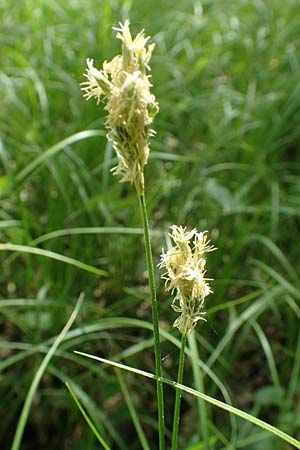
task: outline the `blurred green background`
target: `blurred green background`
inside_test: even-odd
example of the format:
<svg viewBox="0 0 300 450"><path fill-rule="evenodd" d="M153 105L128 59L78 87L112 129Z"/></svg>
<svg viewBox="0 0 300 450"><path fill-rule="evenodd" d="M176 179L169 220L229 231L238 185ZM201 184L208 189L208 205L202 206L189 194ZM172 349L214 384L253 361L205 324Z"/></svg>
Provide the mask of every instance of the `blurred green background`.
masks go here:
<svg viewBox="0 0 300 450"><path fill-rule="evenodd" d="M49 364L35 396L21 446L23 450L73 449L84 450L100 448L64 385L69 380L93 420L114 449L141 449L118 379L112 370L73 354L76 349L119 361L154 372L151 332L146 326L151 320L145 260L137 198L130 185L122 185L108 172L115 164L115 155L105 138L103 110L92 101L84 102L79 87L88 57L94 58L96 67L119 52L120 44L111 27L130 17L133 35L144 28L156 44L152 62L153 91L161 106L155 125L157 136L151 141L151 156L145 173L155 264L167 242L168 225L175 224L207 230L218 251L209 255L207 268L214 292L207 300L207 322L197 326L197 337L206 393L234 405L265 420L300 439L299 373L300 361L299 307L300 289L299 264L300 199L300 5L299 0L181 0L175 1L67 0L0 0L1 26L0 79L1 83L0 134L0 229L1 241L51 251L107 271L107 278L50 258L26 253L26 247L13 252L1 247L0 354L0 440L2 449L10 449L26 394L45 353L68 319L81 290L86 293L84 303L75 324ZM282 450L292 448L272 435L207 405L207 416L211 449ZM157 448L155 384L131 374L122 374L152 450ZM176 316L156 270L161 326L166 331L161 341L165 376L175 379L179 353L179 333L171 326ZM204 449L195 399L184 395L180 436L181 449ZM166 420L169 431L172 423L173 391L166 387ZM187 359L184 381L186 385L194 386L191 362Z"/></svg>

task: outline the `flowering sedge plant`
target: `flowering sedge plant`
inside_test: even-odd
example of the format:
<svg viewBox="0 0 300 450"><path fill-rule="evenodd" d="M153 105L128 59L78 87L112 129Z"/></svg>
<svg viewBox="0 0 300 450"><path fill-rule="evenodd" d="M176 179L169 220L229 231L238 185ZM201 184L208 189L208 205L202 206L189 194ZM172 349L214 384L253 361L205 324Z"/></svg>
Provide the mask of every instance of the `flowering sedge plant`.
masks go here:
<svg viewBox="0 0 300 450"><path fill-rule="evenodd" d="M185 349L188 332L192 330L200 320L205 320L204 315L204 306L205 298L212 292L209 286L205 268L206 262L205 253L216 250L210 243L205 232L199 232L195 229L187 232L185 227L172 225L170 236L174 242L174 246L166 252L162 252L159 266L166 268L166 272L162 277L166 283L166 289L172 293L176 292L172 305L173 309L181 315L174 321L174 326L178 328L182 335L181 342L181 346L178 369L177 383L182 384L183 376L185 353ZM172 434L172 441L171 450L177 450L178 446L179 420L180 415L181 391L177 388L175 399Z"/></svg>
<svg viewBox="0 0 300 450"><path fill-rule="evenodd" d="M105 61L101 70L95 69L92 58L87 60L87 68L84 75L87 80L80 84L85 98L89 99L93 97L97 99L97 105L103 99L107 113L105 125L108 131L107 136L112 143L118 157L118 165L112 169L113 173L120 177L120 181L134 184L138 195L144 232L145 247L148 270L152 312L155 358L155 370L157 378L157 394L159 441L159 449L164 450L164 408L160 341L158 321L158 311L150 237L144 187L144 167L147 163L149 154L149 138L155 134L152 128L153 120L159 108L154 96L150 91L151 84L149 78L149 64L155 44L147 44L150 38L145 36L143 30L133 39L130 32L128 20L117 29L117 38L122 41L122 53L116 56L109 62Z"/></svg>
<svg viewBox="0 0 300 450"><path fill-rule="evenodd" d="M85 99L96 98L98 104L101 99L106 103L105 108L108 113L105 124L108 131L107 137L111 142L117 154L119 162L112 170L115 175L119 176L122 183L127 181L134 183L140 196L144 191L144 167L147 163L149 154L148 139L156 133L152 128L153 120L159 108L154 96L150 91L151 84L147 72L150 71L149 63L155 44L148 44L150 37L145 37L143 30L133 39L130 32L128 19L124 24L120 24L120 28L116 28L117 33L116 37L122 41L122 54L115 56L110 62L104 61L101 71L94 67L92 59L87 59L87 68L85 74L86 80L81 84Z"/></svg>
<svg viewBox="0 0 300 450"><path fill-rule="evenodd" d="M87 80L80 84L86 99L95 98L98 105L101 100L105 103L104 109L108 112L105 124L108 138L112 143L118 157L118 165L111 170L120 177L120 181L134 184L138 194L144 231L145 246L149 276L151 298L155 357L155 370L157 378L158 426L159 432L159 449L164 450L164 407L160 342L158 320L158 312L150 238L144 190L144 167L147 163L149 154L149 138L155 134L152 125L159 108L154 96L150 91L149 66L154 44L148 44L149 39L142 30L133 40L129 28L129 20L116 29L118 39L122 40L122 53L108 62L104 62L101 70L96 69L92 59L87 59L87 68L84 75ZM214 250L207 239L206 232L200 233L195 229L189 232L183 227L173 225L171 234L175 247L162 254L160 266L166 268L165 278L167 290L176 292L172 307L179 315L174 324L182 334L180 358L178 369L178 383L182 382L184 359L184 350L188 331L195 327L199 320L204 320L204 299L211 291L205 276L205 253ZM181 392L176 390L172 439L172 450L177 450L180 403Z"/></svg>
<svg viewBox="0 0 300 450"><path fill-rule="evenodd" d="M153 329L155 356L155 377L151 374L140 371L136 371L157 380L157 388L159 450L165 450L163 382L174 383L162 378L161 356L158 320L158 314L149 228L144 190L144 167L147 163L149 154L149 139L154 133L152 128L153 120L159 108L154 96L150 91L149 66L154 44L148 44L149 39L142 31L133 39L130 33L128 20L117 29L117 36L122 42L122 53L108 62L104 62L101 70L95 68L92 59L87 59L86 80L81 84L85 99L96 98L98 104L102 99L108 114L106 121L107 135L117 154L120 163L111 170L121 178L121 182L128 181L135 185L139 199L143 224L152 308ZM184 366L185 348L188 332L192 330L200 320L205 320L204 313L205 299L211 292L206 275L206 261L205 254L216 249L210 243L205 232L199 232L195 229L188 231L183 227L174 225L170 235L174 243L173 248L161 254L160 267L167 268L164 277L167 290L176 293L171 307L180 315L173 324L182 332L174 410L171 450L177 450L181 392ZM208 401L275 434L300 449L300 442L272 426L237 409L206 396L202 395ZM211 446L206 424L205 402L200 413L204 448L208 449ZM203 385L196 355L195 362L195 382L199 384L198 392L200 399ZM150 448L138 422L136 426L143 448ZM110 448L96 431L91 422L87 421L101 443L106 450ZM191 341L196 348L195 334L190 333ZM118 363L110 362L113 366L132 369ZM81 353L82 355L108 362L104 359ZM186 392L192 393L191 389L187 387Z"/></svg>
<svg viewBox="0 0 300 450"><path fill-rule="evenodd" d="M169 251L161 253L161 261L159 266L168 269L162 278L166 281L166 289L172 292L176 292L172 305L173 309L181 315L174 321L174 326L178 328L182 334L186 334L189 330L193 329L199 320L205 320L204 315L204 306L205 298L212 292L208 283L210 279L206 278L205 264L206 265L205 253L215 250L208 239L206 232L199 232L195 229L188 231L181 226L172 225L170 235L175 245Z"/></svg>

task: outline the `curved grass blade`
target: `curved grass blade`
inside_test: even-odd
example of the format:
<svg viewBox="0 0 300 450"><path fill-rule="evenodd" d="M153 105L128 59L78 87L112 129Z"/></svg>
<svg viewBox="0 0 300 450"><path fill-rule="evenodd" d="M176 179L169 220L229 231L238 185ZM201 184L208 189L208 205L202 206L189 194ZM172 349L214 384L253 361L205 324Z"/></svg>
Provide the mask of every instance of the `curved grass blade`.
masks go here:
<svg viewBox="0 0 300 450"><path fill-rule="evenodd" d="M105 441L107 441L107 433L114 440L119 450L128 450L121 436L104 412L100 409L98 407L95 401L72 379L56 367L49 365L48 372L58 378L62 383L72 385L72 389L75 394L83 406L93 422L98 429L101 436L105 436ZM65 353L62 355L58 349L56 356L63 357L70 361L76 361L78 364L78 359L76 355L72 355L76 359L69 359L71 353ZM86 367L94 372L95 364L92 368L92 362ZM101 370L94 373L101 373Z"/></svg>
<svg viewBox="0 0 300 450"><path fill-rule="evenodd" d="M88 415L79 401L71 387L69 383L67 382L66 381L66 386L68 389L71 395L82 415L87 423L89 427L96 437L99 442L105 450L110 450L110 448L106 442L104 440L97 430L91 419L90 419Z"/></svg>
<svg viewBox="0 0 300 450"><path fill-rule="evenodd" d="M148 330L152 330L151 324L137 319L123 318L111 318L107 319L101 319L101 323L98 323L78 328L74 328L67 333L64 338L64 342L60 346L61 350L58 349L55 356L74 361L78 363L77 357L71 358L70 354L66 353L67 349L88 341L90 339L99 341L102 332L106 330L113 330L117 328L140 327ZM17 349L21 351L11 356L0 362L0 372L9 367L37 353L47 353L51 344L55 338L51 338L41 344L34 346L28 344L10 343L5 343L5 348ZM201 360L197 361L204 375L208 375L218 388L227 404L232 404L230 396L226 388L221 381L212 370L207 367ZM154 344L152 338L145 342L133 345L132 347L124 350L120 353L113 355L115 359L121 360L126 357L133 355L150 347ZM161 337L165 339L180 349L180 341L165 330L160 330ZM231 415L230 418L233 440L236 432L235 416ZM111 435L118 445L118 448L123 448L117 437L112 432ZM186 354L191 357L189 348L186 348ZM84 367L91 369L85 362Z"/></svg>
<svg viewBox="0 0 300 450"><path fill-rule="evenodd" d="M51 359L67 333L74 322L79 312L84 298L83 292L79 297L74 309L70 317L61 332L57 337L40 365L33 379L27 394L20 417L18 423L14 437L12 445L11 450L19 450L21 443L24 431L29 415L31 407L33 401L41 379Z"/></svg>
<svg viewBox="0 0 300 450"><path fill-rule="evenodd" d="M299 381L300 365L300 329L299 331L295 353L295 357L291 374L289 386L288 385L287 401L286 401L288 409L292 408L293 399L295 395Z"/></svg>
<svg viewBox="0 0 300 450"><path fill-rule="evenodd" d="M86 325L83 327L74 328L67 333L64 338L63 348L67 349L71 346L77 345L86 341L89 334L92 338L95 333L96 338L99 339L98 334L107 330L111 331L117 329L132 327L140 328L152 331L152 327L151 323L139 319L116 317L114 318L106 318L100 319L97 323ZM27 358L39 352L47 352L50 346L57 337L53 337L36 346L25 346L23 351L13 355L0 362L0 373L6 368ZM216 384L227 403L231 404L231 398L225 386L217 376L206 364L199 360L198 363L203 372L203 376L207 376ZM151 337L147 342L143 341L142 345L136 344L130 349L126 349L114 356L116 359L122 359L152 346L154 341ZM160 336L180 349L180 341L164 329L160 329ZM186 354L191 357L189 348L186 348Z"/></svg>
<svg viewBox="0 0 300 450"><path fill-rule="evenodd" d="M199 359L199 355L197 343L194 330L193 329L188 337L188 341L191 353L190 356L191 366L192 364L193 376L195 385L198 391L204 392L204 385L202 373L202 369L200 368L198 363ZM198 427L199 439L203 438L206 450L210 449L208 430L208 424L207 403L200 399L197 400L198 412L198 417L199 423Z"/></svg>
<svg viewBox="0 0 300 450"><path fill-rule="evenodd" d="M103 270L82 262L76 259L59 254L51 251L33 247L22 245L6 243L7 244L0 244L0 251L11 251L15 252L28 253L41 256L44 256L61 262L72 265L78 268L97 275L102 276L108 276L107 272Z"/></svg>
<svg viewBox="0 0 300 450"><path fill-rule="evenodd" d="M50 300L32 299L1 299L0 302L0 309L6 307L13 307L18 306L22 307L33 306L38 307L47 305L51 305L55 304L54 300Z"/></svg>
<svg viewBox="0 0 300 450"><path fill-rule="evenodd" d="M296 297L298 299L300 299L300 290L297 288L292 284L285 278L275 270L273 268L261 261L256 259L253 259L253 263L258 267L261 269L266 273L272 278L281 286L292 295Z"/></svg>
<svg viewBox="0 0 300 450"><path fill-rule="evenodd" d="M261 289L257 289L259 290L254 291L239 298L234 300L232 300L215 305L207 309L206 312L207 315L215 314L216 312L231 308L232 307L240 305L248 302L255 299L260 296L262 292Z"/></svg>
<svg viewBox="0 0 300 450"><path fill-rule="evenodd" d="M262 348L265 354L273 384L276 390L277 398L281 401L283 401L283 391L280 382L279 376L271 346L265 334L259 324L254 320L250 320L250 323L255 331L257 335L260 342Z"/></svg>
<svg viewBox="0 0 300 450"><path fill-rule="evenodd" d="M263 312L268 306L271 301L276 297L280 295L284 292L283 288L280 286L275 286L263 295L252 304L243 311L236 319L232 321L228 330L224 336L219 342L212 353L207 362L207 366L211 367L218 359L224 349L242 325L251 319L255 318Z"/></svg>
<svg viewBox="0 0 300 450"><path fill-rule="evenodd" d="M0 229L5 228L20 227L22 226L22 222L19 220L4 220L0 221Z"/></svg>
<svg viewBox="0 0 300 450"><path fill-rule="evenodd" d="M241 410L200 392L194 389L163 377L159 380L175 388L181 389L183 391L194 396L202 399L215 406L239 417L263 429L268 431L298 449L300 449L300 441L297 440L279 429L256 417ZM116 362L92 355L78 351L75 351L76 354L101 362L120 369L126 370L157 381L157 378L154 374Z"/></svg>
<svg viewBox="0 0 300 450"><path fill-rule="evenodd" d="M126 403L132 420L139 438L141 446L143 450L150 450L150 447L141 425L138 414L137 413L134 404L132 400L128 389L124 380L121 372L119 369L115 369L115 372Z"/></svg>
<svg viewBox="0 0 300 450"><path fill-rule="evenodd" d="M297 273L292 266L287 258L281 250L272 240L265 236L257 234L252 234L248 239L249 241L254 240L255 240L261 243L275 256L282 266L288 275L290 275L293 279L296 285L299 284L299 277Z"/></svg>
<svg viewBox="0 0 300 450"><path fill-rule="evenodd" d="M62 150L66 147L71 145L76 142L92 137L101 136L105 136L105 132L100 130L86 130L74 134L52 146L24 168L16 175L16 182L23 182L29 174L48 159L54 156L58 152Z"/></svg>
<svg viewBox="0 0 300 450"><path fill-rule="evenodd" d="M125 234L142 235L144 231L140 228L113 227L80 227L78 228L69 228L57 230L48 233L40 236L34 240L29 244L33 245L37 245L46 241L57 238L71 235L94 234Z"/></svg>

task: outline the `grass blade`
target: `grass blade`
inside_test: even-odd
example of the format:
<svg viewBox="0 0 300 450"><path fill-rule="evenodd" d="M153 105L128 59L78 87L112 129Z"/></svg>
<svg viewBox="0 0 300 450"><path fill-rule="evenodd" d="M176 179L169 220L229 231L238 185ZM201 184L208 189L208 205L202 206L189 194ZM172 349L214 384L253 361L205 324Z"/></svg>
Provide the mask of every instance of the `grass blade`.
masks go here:
<svg viewBox="0 0 300 450"><path fill-rule="evenodd" d="M115 372L117 376L121 389L127 405L129 412L139 438L141 446L144 450L150 450L150 447L147 441L147 439L143 431L139 418L127 387L125 382L124 381L121 371L119 369L115 369Z"/></svg>
<svg viewBox="0 0 300 450"><path fill-rule="evenodd" d="M99 442L105 450L110 450L110 448L108 445L101 436L97 430L95 426L82 406L71 387L69 383L67 381L66 385L72 397L81 413L88 425L91 430L94 434L98 440Z"/></svg>
<svg viewBox="0 0 300 450"><path fill-rule="evenodd" d="M29 244L33 245L37 245L43 242L60 237L72 235L93 234L122 234L139 235L143 235L143 229L139 228L121 227L79 227L77 228L69 228L57 230L48 233L40 236L34 240Z"/></svg>
<svg viewBox="0 0 300 450"><path fill-rule="evenodd" d="M44 152L37 158L20 171L16 176L16 182L23 182L29 174L33 171L48 159L54 156L58 152L78 141L92 137L101 136L105 136L105 132L100 130L86 130L74 134L63 140L54 145Z"/></svg>
<svg viewBox="0 0 300 450"><path fill-rule="evenodd" d="M213 405L228 412L228 413L233 414L263 429L268 431L283 440L287 442L296 448L300 450L300 441L297 440L279 429L258 418L239 409L207 395L199 392L194 389L163 377L161 377L160 381L194 396L200 398ZM132 372L137 374L157 381L157 378L154 374L116 362L82 352L75 351L76 354L107 364L114 367Z"/></svg>
<svg viewBox="0 0 300 450"><path fill-rule="evenodd" d="M26 397L16 430L13 441L12 445L11 450L19 450L21 443L24 431L29 415L32 403L41 379L46 370L48 364L55 353L57 349L63 340L65 335L68 331L74 322L80 310L80 308L84 298L83 292L79 297L79 298L71 315L69 319L59 335L58 335L39 367L34 377Z"/></svg>
<svg viewBox="0 0 300 450"><path fill-rule="evenodd" d="M198 363L199 359L199 353L194 329L188 336L188 341L190 349L190 359L192 367L195 386L199 392L204 392L204 386L202 373L202 369L200 368ZM202 399L197 399L198 411L199 425L198 430L200 435L199 438L203 437L204 443L204 447L208 450L210 449L208 430L207 405Z"/></svg>
<svg viewBox="0 0 300 450"><path fill-rule="evenodd" d="M78 268L97 275L102 276L107 276L107 272L103 270L82 262L76 259L47 250L42 249L28 246L7 243L5 244L0 244L0 251L11 251L16 252L27 253L46 257L68 264L72 265Z"/></svg>
<svg viewBox="0 0 300 450"><path fill-rule="evenodd" d="M251 320L251 324L257 335L263 350L265 354L273 384L276 390L277 395L278 399L283 400L283 391L281 386L279 377L274 356L272 350L271 346L265 334L259 324L255 320Z"/></svg>

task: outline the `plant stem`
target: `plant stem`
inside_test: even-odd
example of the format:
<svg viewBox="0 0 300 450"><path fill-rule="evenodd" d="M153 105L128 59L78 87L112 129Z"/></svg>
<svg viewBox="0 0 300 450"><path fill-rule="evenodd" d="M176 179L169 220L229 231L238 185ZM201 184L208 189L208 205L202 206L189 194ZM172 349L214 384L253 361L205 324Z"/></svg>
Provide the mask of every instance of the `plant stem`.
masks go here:
<svg viewBox="0 0 300 450"><path fill-rule="evenodd" d="M176 388L176 392L174 410L173 424L172 437L172 445L171 450L177 450L178 442L179 421L180 415L180 410L182 391ZM182 384L183 377L184 363L185 354L186 338L186 334L182 335L180 355L179 361L178 372L177 383Z"/></svg>
<svg viewBox="0 0 300 450"><path fill-rule="evenodd" d="M155 284L154 271L150 238L145 196L144 194L140 195L138 194L143 225L145 246L148 271L150 292L151 298L153 330L154 339L155 361L155 371L158 378L162 377L161 355L158 316L158 310ZM159 449L164 450L164 411L163 388L163 384L161 380L157 380L157 394L158 416L159 442Z"/></svg>

